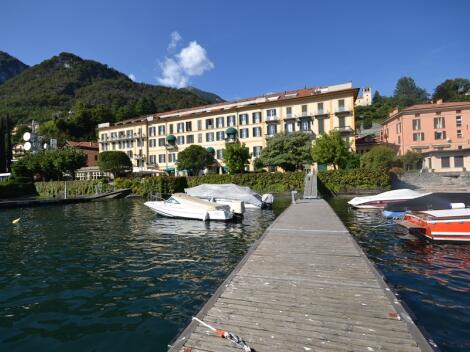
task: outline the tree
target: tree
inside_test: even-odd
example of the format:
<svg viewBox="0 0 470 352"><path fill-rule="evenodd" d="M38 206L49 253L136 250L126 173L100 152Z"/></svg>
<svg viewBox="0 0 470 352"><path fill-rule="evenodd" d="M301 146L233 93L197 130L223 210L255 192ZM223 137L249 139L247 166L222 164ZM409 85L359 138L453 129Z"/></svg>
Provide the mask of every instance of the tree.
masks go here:
<svg viewBox="0 0 470 352"><path fill-rule="evenodd" d="M426 102L428 98L428 93L423 89L417 86L413 78L409 77L403 77L398 80L395 88L393 97L397 106L403 108L414 104Z"/></svg>
<svg viewBox="0 0 470 352"><path fill-rule="evenodd" d="M302 132L295 132L297 133L283 134L279 134L268 140L266 148L263 149L260 158L264 165L274 166L278 166L287 171L292 171L302 169L304 165L309 165L312 163L311 148L311 141L309 135Z"/></svg>
<svg viewBox="0 0 470 352"><path fill-rule="evenodd" d="M206 148L198 145L192 145L178 153L177 165L179 169L187 169L192 171L192 174L196 176L200 174L200 171L204 169L214 162L213 156L208 152Z"/></svg>
<svg viewBox="0 0 470 352"><path fill-rule="evenodd" d="M1 117L0 120L0 172L9 172L11 163L12 156L11 135L11 123L9 117Z"/></svg>
<svg viewBox="0 0 470 352"><path fill-rule="evenodd" d="M81 150L77 148L71 147L61 149L57 154L57 158L55 160L55 165L60 172L65 172L70 174L75 179L75 172L82 167L86 166L87 158L86 154Z"/></svg>
<svg viewBox="0 0 470 352"><path fill-rule="evenodd" d="M470 96L465 94L470 91L470 82L468 79L460 78L453 79L448 79L443 82L436 87L434 93L432 97L433 100L443 99L445 101L470 101Z"/></svg>
<svg viewBox="0 0 470 352"><path fill-rule="evenodd" d="M421 168L422 162L424 158L424 157L421 153L410 151L408 151L400 158L403 164L404 169L407 170L417 170Z"/></svg>
<svg viewBox="0 0 470 352"><path fill-rule="evenodd" d="M313 160L319 163L324 164L332 164L335 169L340 168L345 168L350 157L351 152L350 152L348 143L342 139L340 133L337 131L330 131L330 134L325 134L319 137L312 148L312 154Z"/></svg>
<svg viewBox="0 0 470 352"><path fill-rule="evenodd" d="M396 164L397 160L397 156L395 151L391 148L382 144L381 146L376 146L366 153L362 155L361 160L361 167L376 169L381 168L389 169Z"/></svg>
<svg viewBox="0 0 470 352"><path fill-rule="evenodd" d="M246 144L234 143L227 143L223 155L224 161L228 169L231 174L237 173L241 173L245 170L245 165L247 165L250 158L249 148L244 145Z"/></svg>
<svg viewBox="0 0 470 352"><path fill-rule="evenodd" d="M121 151L106 151L100 153L98 157L98 165L101 171L108 172L112 174L114 178L125 174L132 171L132 163L127 154Z"/></svg>

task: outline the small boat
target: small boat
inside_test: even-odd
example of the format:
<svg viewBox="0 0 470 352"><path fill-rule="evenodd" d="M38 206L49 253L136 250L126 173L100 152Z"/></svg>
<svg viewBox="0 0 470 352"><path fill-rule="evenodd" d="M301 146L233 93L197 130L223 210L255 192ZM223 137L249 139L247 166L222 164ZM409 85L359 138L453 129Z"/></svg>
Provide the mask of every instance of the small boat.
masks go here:
<svg viewBox="0 0 470 352"><path fill-rule="evenodd" d="M166 200L162 201L148 201L143 203L158 214L168 217L176 218L195 219L206 221L212 220L227 221L234 219L234 214L231 210L229 205L217 204L182 193L176 193Z"/></svg>
<svg viewBox="0 0 470 352"><path fill-rule="evenodd" d="M408 189L401 189L397 190L394 190L381 193L376 195L370 196L355 197L348 202L351 205L357 208L364 209L382 209L388 204L399 202L410 199L421 197L426 194L421 193Z"/></svg>
<svg viewBox="0 0 470 352"><path fill-rule="evenodd" d="M261 195L253 191L249 187L245 187L233 184L201 184L201 185L185 189L185 193L194 197L208 200L222 204L229 204L235 202L243 202L246 208L271 208L274 198L272 194L267 194Z"/></svg>
<svg viewBox="0 0 470 352"><path fill-rule="evenodd" d="M436 192L423 195L423 196L403 201L391 203L386 205L383 212L383 215L388 218L403 218L407 212L413 211L436 210L453 209L470 207L470 193L458 192L454 193L450 192Z"/></svg>
<svg viewBox="0 0 470 352"><path fill-rule="evenodd" d="M463 242L470 243L470 208L465 208L463 209L454 209L434 210L424 211L413 213L409 213L405 215L403 221L397 221L398 224L409 229L413 233L417 233L432 241Z"/></svg>

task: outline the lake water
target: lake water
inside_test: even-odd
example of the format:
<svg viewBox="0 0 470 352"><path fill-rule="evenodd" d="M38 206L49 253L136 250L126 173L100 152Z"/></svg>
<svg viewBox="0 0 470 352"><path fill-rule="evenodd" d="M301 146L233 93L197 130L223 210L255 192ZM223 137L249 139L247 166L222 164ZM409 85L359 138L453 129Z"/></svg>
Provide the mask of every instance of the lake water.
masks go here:
<svg viewBox="0 0 470 352"><path fill-rule="evenodd" d="M408 234L404 229L383 218L380 211L368 211L351 209L347 204L347 199L341 198L333 198L329 202L369 257L377 266L400 297L416 316L417 323L423 326L443 352L459 352L470 351L470 245L450 244L431 244L420 238Z"/></svg>
<svg viewBox="0 0 470 352"><path fill-rule="evenodd" d="M221 223L161 218L144 206L142 200L118 200L72 205L7 210L0 212L0 351L166 351L167 345L207 300L245 253L249 247L289 203L288 199L278 197L273 210L248 210L242 223ZM10 221L21 216L20 224L14 225Z"/></svg>

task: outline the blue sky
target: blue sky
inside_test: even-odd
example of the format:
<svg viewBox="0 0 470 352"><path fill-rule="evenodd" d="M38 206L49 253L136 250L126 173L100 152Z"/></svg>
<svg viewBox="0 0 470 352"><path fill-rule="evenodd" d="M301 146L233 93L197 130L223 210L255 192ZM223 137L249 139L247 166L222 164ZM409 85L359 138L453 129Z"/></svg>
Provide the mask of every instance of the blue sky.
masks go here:
<svg viewBox="0 0 470 352"><path fill-rule="evenodd" d="M191 85L219 94L226 99L245 97L282 90L352 81L355 86L369 85L386 95L391 94L398 78L405 75L413 76L418 84L431 92L435 86L446 78L463 77L470 78L470 27L468 23L470 12L470 1L463 0L431 1L313 1L226 1L218 0L126 1L108 0L52 1L17 0L2 2L0 13L0 49L31 65L64 51L72 52L84 58L97 60L127 74L133 74L137 82ZM170 35L176 31L181 38L170 48Z"/></svg>

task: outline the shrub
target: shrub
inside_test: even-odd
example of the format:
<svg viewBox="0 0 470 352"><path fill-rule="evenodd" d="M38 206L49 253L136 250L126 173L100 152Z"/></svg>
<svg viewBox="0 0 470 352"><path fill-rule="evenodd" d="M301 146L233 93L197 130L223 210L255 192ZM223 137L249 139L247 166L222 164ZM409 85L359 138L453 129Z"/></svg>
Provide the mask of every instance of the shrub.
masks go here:
<svg viewBox="0 0 470 352"><path fill-rule="evenodd" d="M132 163L127 154L121 151L104 151L99 154L98 159L98 165L101 171L105 172L109 172L113 174L113 177L121 176L126 173L132 171Z"/></svg>
<svg viewBox="0 0 470 352"><path fill-rule="evenodd" d="M67 181L67 195L71 197L90 195L96 194L97 186L101 192L105 192L112 191L113 187L107 183L102 180L84 180L82 181L79 180L75 181ZM65 181L50 181L48 182L36 182L35 185L39 196L48 198L55 197L63 197L65 192Z"/></svg>
<svg viewBox="0 0 470 352"><path fill-rule="evenodd" d="M339 170L333 170L321 171L318 173L318 177L324 187L329 191L333 193L345 193L357 190L386 190L390 189L391 183L391 174L385 169L371 169L359 168L361 169Z"/></svg>
<svg viewBox="0 0 470 352"><path fill-rule="evenodd" d="M142 196L146 196L152 193L168 194L180 192L184 192L184 188L187 188L188 186L187 178L183 176L181 177L158 176L156 177L148 177L141 179L127 179L119 178L114 181L114 185L118 188L131 188L133 193Z"/></svg>
<svg viewBox="0 0 470 352"><path fill-rule="evenodd" d="M389 147L384 145L380 145L373 148L366 153L362 155L361 160L361 166L365 168L374 169L389 169L394 166L400 166L398 160L397 156L395 151Z"/></svg>
<svg viewBox="0 0 470 352"><path fill-rule="evenodd" d="M20 182L17 180L10 179L5 181L0 182L0 199L7 198L12 198L24 196L35 195L37 194L34 184L31 182Z"/></svg>

